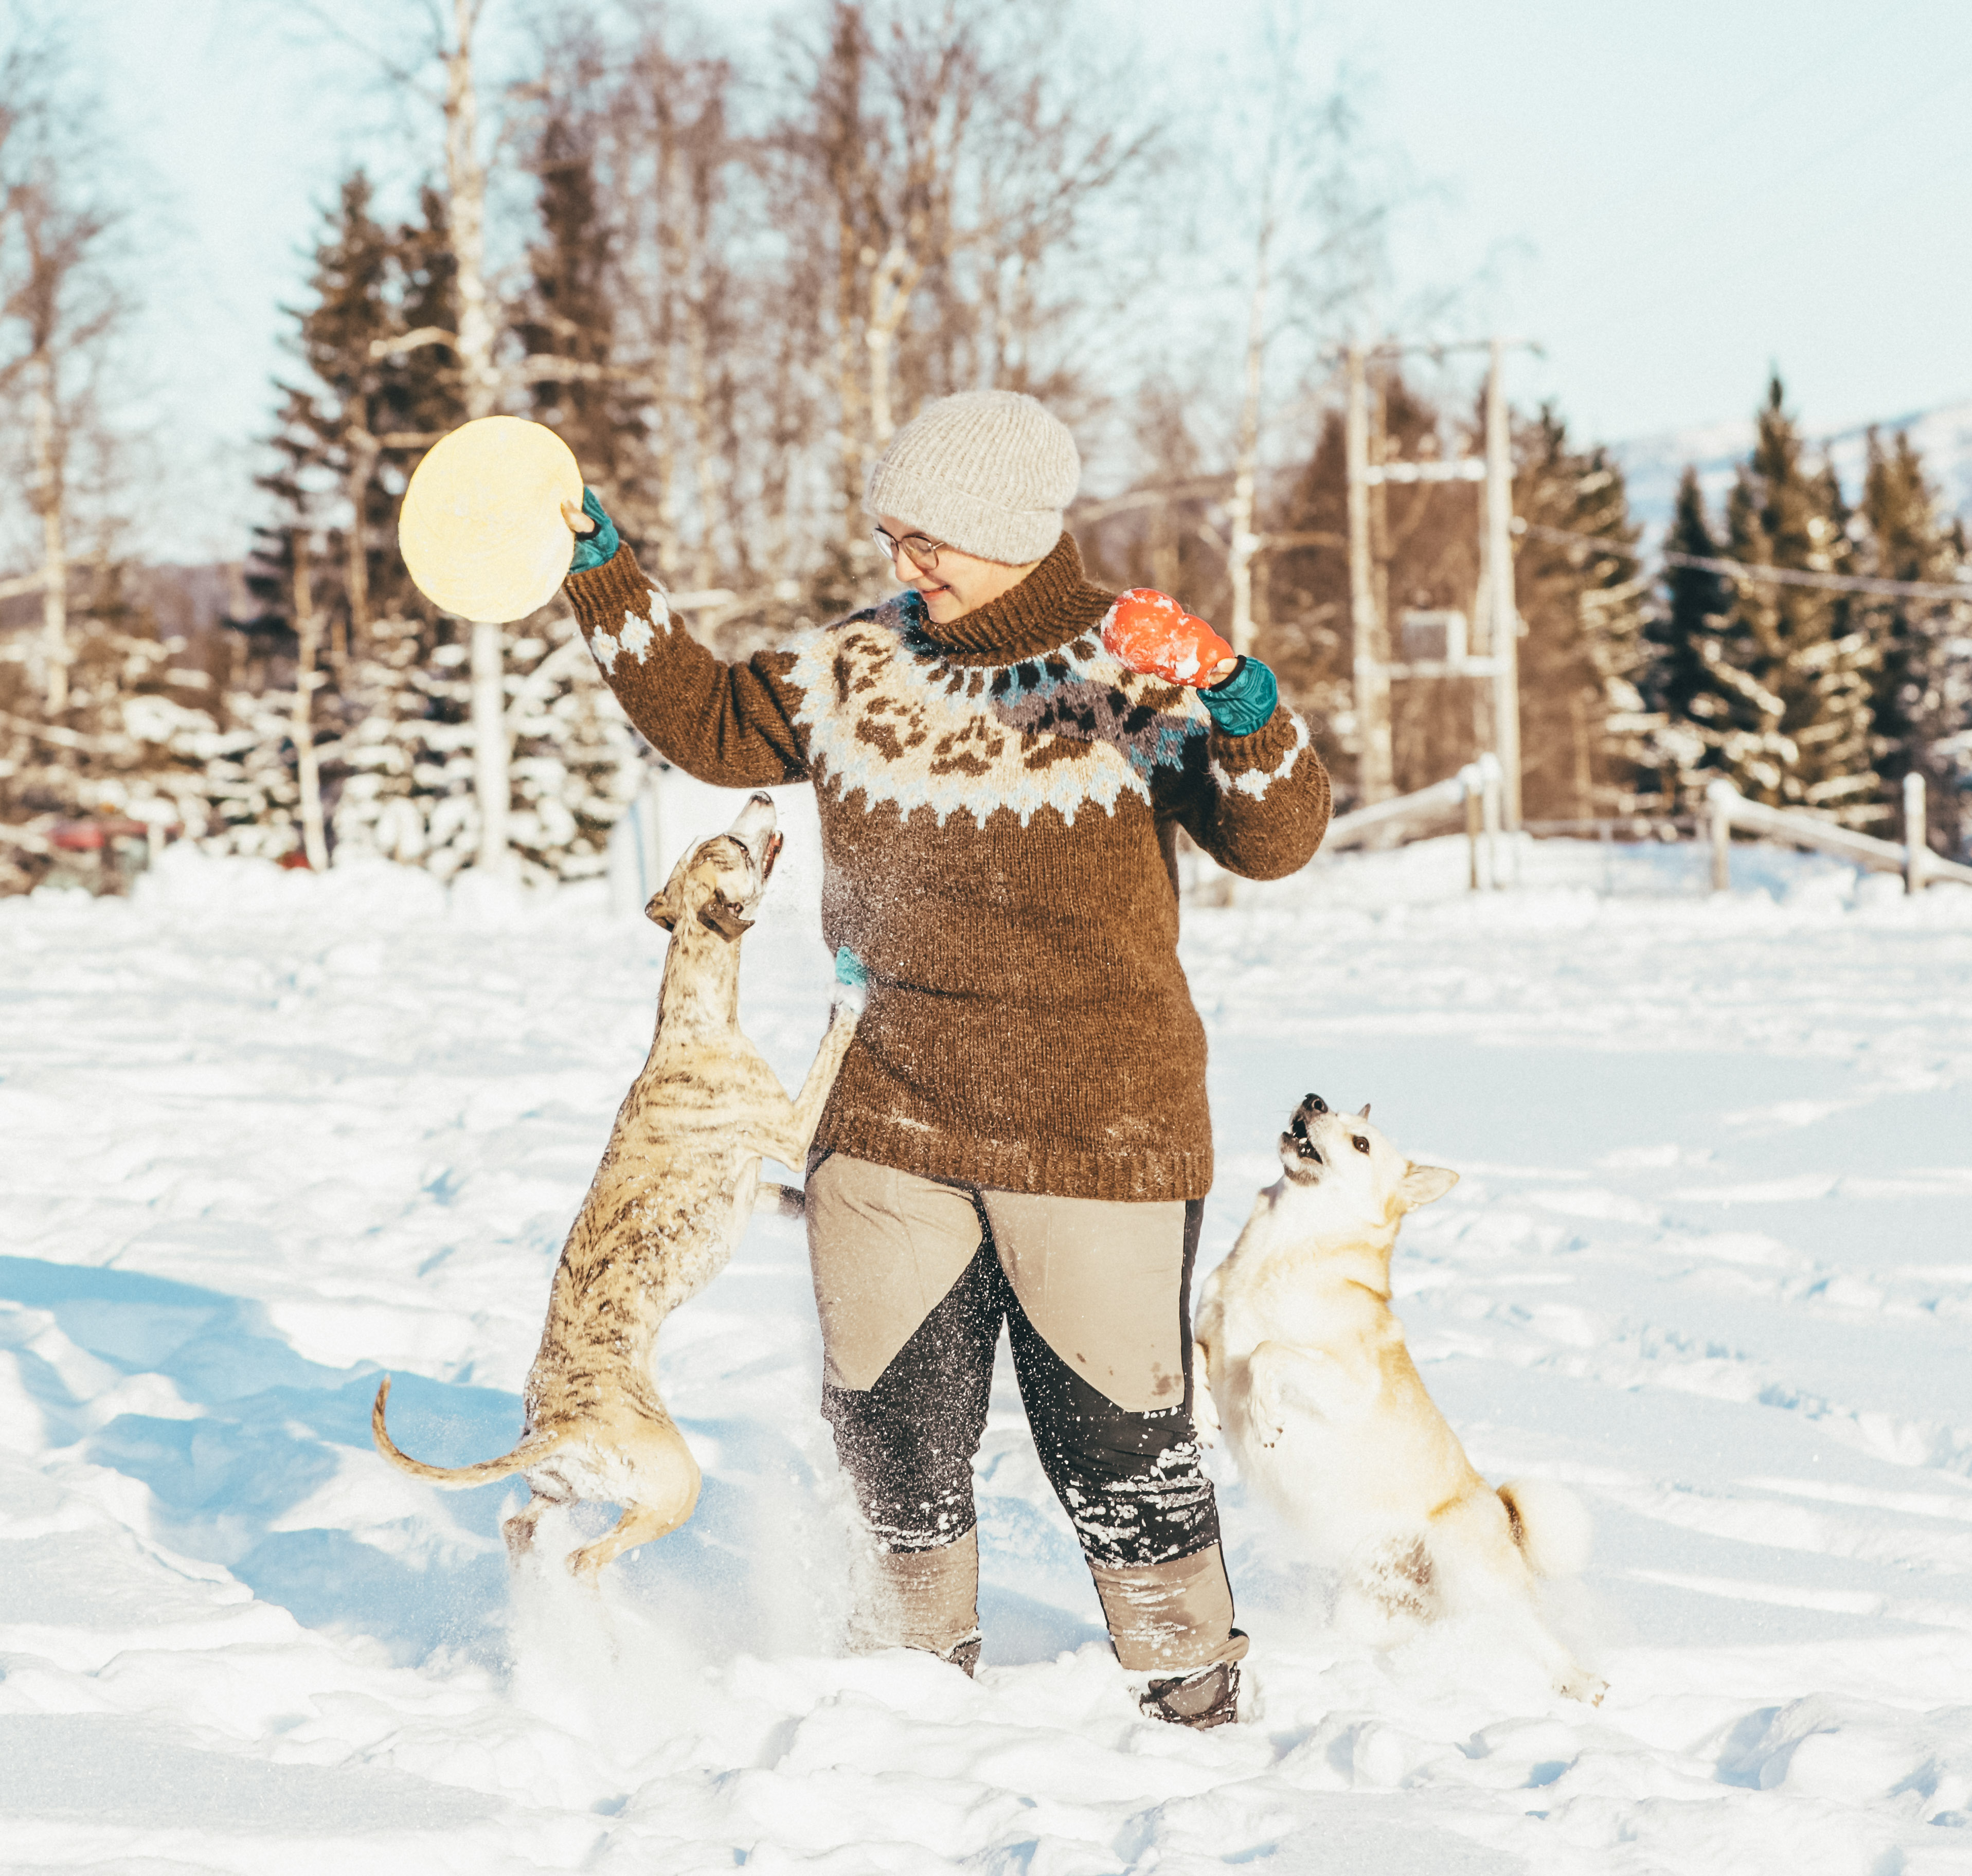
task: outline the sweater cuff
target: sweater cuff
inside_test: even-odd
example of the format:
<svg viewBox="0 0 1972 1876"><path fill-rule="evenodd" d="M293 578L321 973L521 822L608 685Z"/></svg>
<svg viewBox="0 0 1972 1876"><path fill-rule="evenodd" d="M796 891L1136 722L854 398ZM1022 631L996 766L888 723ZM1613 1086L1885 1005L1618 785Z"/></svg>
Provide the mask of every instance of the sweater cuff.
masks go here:
<svg viewBox="0 0 1972 1876"><path fill-rule="evenodd" d="M641 666L656 639L669 631L671 615L663 595L643 574L629 546L625 543L605 563L591 569L570 572L563 586L588 647L606 677L615 680L619 660L627 654Z"/></svg>
<svg viewBox="0 0 1972 1876"><path fill-rule="evenodd" d="M1304 720L1285 706L1278 706L1266 722L1253 733L1239 737L1216 727L1209 736L1210 774L1221 791L1262 798L1272 782L1289 775L1311 740Z"/></svg>
<svg viewBox="0 0 1972 1876"><path fill-rule="evenodd" d="M661 596L642 570L626 542L604 563L589 569L571 571L563 581L564 590L586 628L593 624L612 624L626 611L651 619Z"/></svg>

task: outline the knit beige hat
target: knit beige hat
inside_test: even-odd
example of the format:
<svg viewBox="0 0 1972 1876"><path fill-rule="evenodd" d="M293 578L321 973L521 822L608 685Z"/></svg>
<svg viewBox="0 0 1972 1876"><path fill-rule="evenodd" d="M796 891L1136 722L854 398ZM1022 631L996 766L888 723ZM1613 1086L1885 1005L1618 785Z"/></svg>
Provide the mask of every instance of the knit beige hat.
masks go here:
<svg viewBox="0 0 1972 1876"><path fill-rule="evenodd" d="M887 514L967 553L1004 564L1022 565L1045 557L1061 537L1064 511L1077 492L1082 468L1070 431L1032 396L1003 390L959 393L932 403L896 435L870 473L863 507L873 517Z"/></svg>

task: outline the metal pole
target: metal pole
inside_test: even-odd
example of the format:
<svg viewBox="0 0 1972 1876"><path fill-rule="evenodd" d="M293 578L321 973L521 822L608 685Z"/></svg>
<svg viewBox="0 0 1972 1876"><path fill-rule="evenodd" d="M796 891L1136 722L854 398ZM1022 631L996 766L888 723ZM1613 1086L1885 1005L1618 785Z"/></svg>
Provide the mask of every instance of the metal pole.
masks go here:
<svg viewBox="0 0 1972 1876"><path fill-rule="evenodd" d="M1517 671L1519 622L1516 608L1511 537L1512 477L1510 427L1503 387L1504 340L1492 340L1485 403L1486 513L1488 586L1487 616L1495 666L1494 725L1495 749L1503 770L1504 821L1508 830L1518 830L1522 819L1521 763Z"/></svg>
<svg viewBox="0 0 1972 1876"><path fill-rule="evenodd" d="M1359 786L1366 805L1389 798L1395 794L1388 674L1383 661L1371 552L1368 479L1368 393L1366 351L1354 344L1347 349L1346 461L1353 689L1359 744Z"/></svg>
<svg viewBox="0 0 1972 1876"><path fill-rule="evenodd" d="M1905 854L1905 879L1907 894L1915 895L1921 892L1928 883L1926 876L1930 855L1928 842L1928 819L1925 781L1922 773L1913 771L1905 776L1902 785L1902 801Z"/></svg>

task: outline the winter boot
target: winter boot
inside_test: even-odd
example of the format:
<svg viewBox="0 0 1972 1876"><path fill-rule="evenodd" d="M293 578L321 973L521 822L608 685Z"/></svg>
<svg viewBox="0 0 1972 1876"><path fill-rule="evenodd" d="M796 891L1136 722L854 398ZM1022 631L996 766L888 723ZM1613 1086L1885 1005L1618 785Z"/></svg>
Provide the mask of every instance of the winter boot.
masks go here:
<svg viewBox="0 0 1972 1876"><path fill-rule="evenodd" d="M1151 1679L1139 1703L1146 1716L1203 1731L1236 1721L1240 1678L1237 1662L1215 1663L1186 1675Z"/></svg>
<svg viewBox="0 0 1972 1876"><path fill-rule="evenodd" d="M975 1677L983 1647L983 1636L976 1628L972 1633L939 1653L940 1659L962 1669L968 1677Z"/></svg>

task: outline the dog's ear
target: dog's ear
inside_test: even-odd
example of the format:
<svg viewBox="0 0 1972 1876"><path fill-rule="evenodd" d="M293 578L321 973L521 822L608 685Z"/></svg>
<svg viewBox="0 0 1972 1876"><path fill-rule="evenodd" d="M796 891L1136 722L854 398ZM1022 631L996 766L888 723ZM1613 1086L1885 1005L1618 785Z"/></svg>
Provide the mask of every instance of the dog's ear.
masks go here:
<svg viewBox="0 0 1972 1876"><path fill-rule="evenodd" d="M1396 1190L1406 1210L1413 1209L1440 1199L1458 1183L1460 1176L1455 1171L1437 1166L1417 1165L1410 1163Z"/></svg>
<svg viewBox="0 0 1972 1876"><path fill-rule="evenodd" d="M742 916L740 907L717 889L697 914L700 922L729 942L738 941L751 927L752 922Z"/></svg>
<svg viewBox="0 0 1972 1876"><path fill-rule="evenodd" d="M645 916L668 931L674 930L678 914L677 910L668 897L666 891L661 889L649 899L644 909Z"/></svg>

